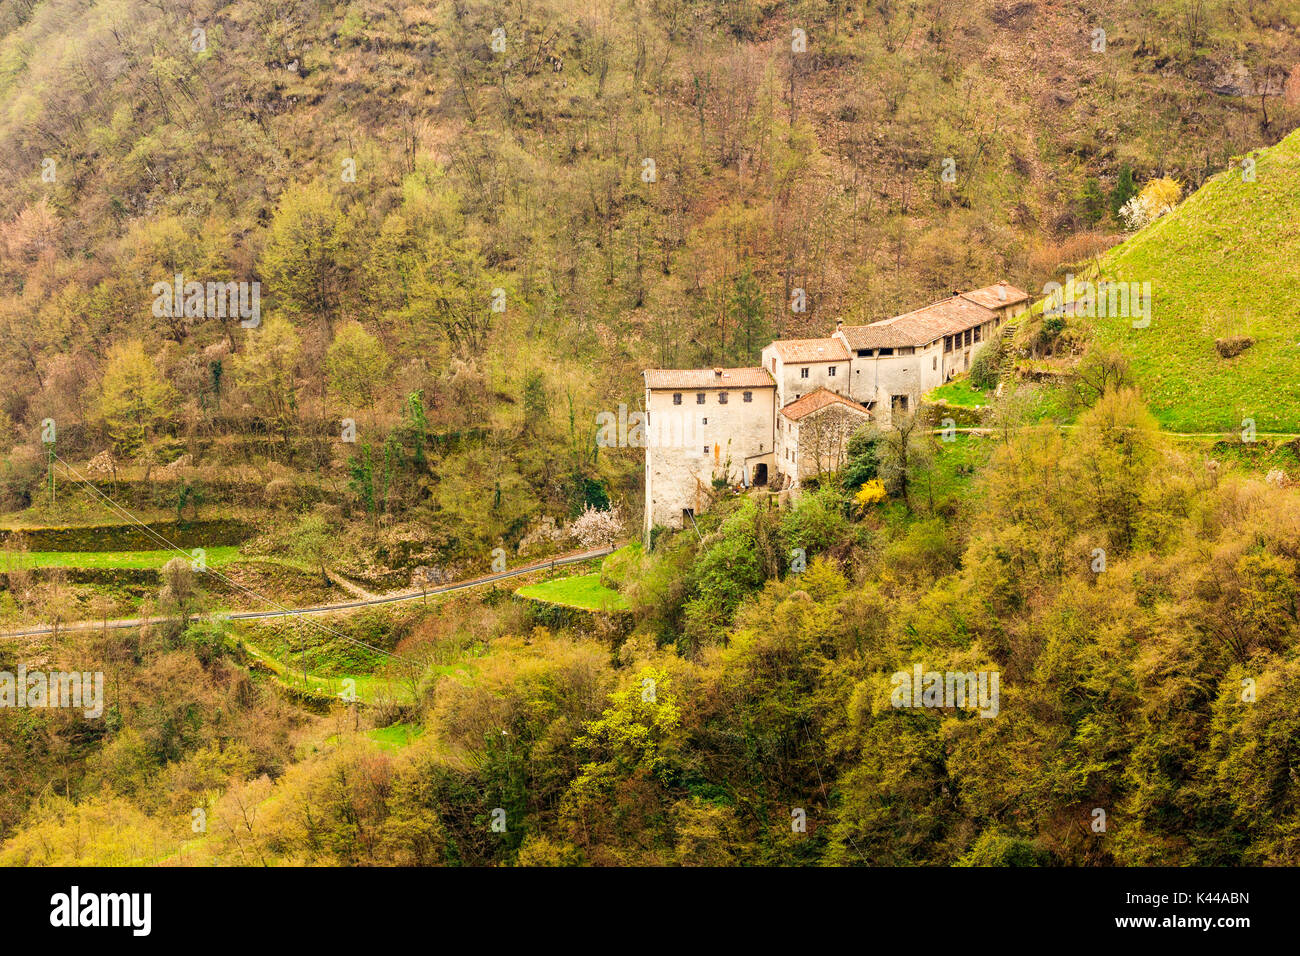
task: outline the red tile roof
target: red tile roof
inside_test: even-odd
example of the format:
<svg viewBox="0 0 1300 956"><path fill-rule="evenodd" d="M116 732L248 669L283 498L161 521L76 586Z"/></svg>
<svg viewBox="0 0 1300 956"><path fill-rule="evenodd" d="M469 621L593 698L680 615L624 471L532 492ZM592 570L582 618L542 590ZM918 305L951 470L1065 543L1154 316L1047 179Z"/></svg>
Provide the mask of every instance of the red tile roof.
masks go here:
<svg viewBox="0 0 1300 956"><path fill-rule="evenodd" d="M1029 297L1026 292L1004 282L999 283L980 289L962 293L962 297L986 308L995 310L1027 301Z"/></svg>
<svg viewBox="0 0 1300 956"><path fill-rule="evenodd" d="M650 369L643 372L647 387L651 389L678 389L689 390L737 388L775 388L775 383L771 375L764 368L726 368L722 369Z"/></svg>
<svg viewBox="0 0 1300 956"><path fill-rule="evenodd" d="M771 344L784 363L802 363L840 361L848 360L850 356L843 343L834 337L817 339L774 340Z"/></svg>
<svg viewBox="0 0 1300 956"><path fill-rule="evenodd" d="M798 421L813 413L833 404L841 404L870 418L871 414L865 407L823 387L819 387L787 405L781 410L781 414L793 421Z"/></svg>
<svg viewBox="0 0 1300 956"><path fill-rule="evenodd" d="M994 312L959 295L911 312L864 326L844 326L840 331L849 347L855 349L908 346L924 346L944 337L993 320Z"/></svg>
<svg viewBox="0 0 1300 956"><path fill-rule="evenodd" d="M990 321L997 309L1026 302L1029 297L1026 292L1008 284L1000 283L977 290L955 294L949 298L910 312L863 326L844 326L838 331L850 349L895 348L905 346L924 346L944 337Z"/></svg>

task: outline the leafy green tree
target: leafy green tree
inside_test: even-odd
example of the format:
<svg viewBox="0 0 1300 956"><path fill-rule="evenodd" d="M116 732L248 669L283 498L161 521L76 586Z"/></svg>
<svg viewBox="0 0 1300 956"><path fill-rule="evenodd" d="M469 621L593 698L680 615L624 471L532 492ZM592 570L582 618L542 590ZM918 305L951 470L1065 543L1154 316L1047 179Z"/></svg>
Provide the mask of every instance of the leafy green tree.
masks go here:
<svg viewBox="0 0 1300 956"><path fill-rule="evenodd" d="M290 554L298 560L315 567L320 573L323 583L330 584L327 568L327 563L336 556L338 551L338 531L325 516L318 513L312 513L303 517L291 531L289 548Z"/></svg>
<svg viewBox="0 0 1300 956"><path fill-rule="evenodd" d="M287 319L277 316L264 323L262 328L250 331L246 346L233 360L237 381L249 396L255 409L262 413L280 433L284 441L288 445L297 410L296 393L296 374L300 353L300 341L297 333Z"/></svg>
<svg viewBox="0 0 1300 956"><path fill-rule="evenodd" d="M345 407L371 409L387 383L385 377L390 364L388 356L380 342L356 321L341 324L326 354L326 366L331 394Z"/></svg>
<svg viewBox="0 0 1300 956"><path fill-rule="evenodd" d="M1110 547L1121 553L1131 548L1143 522L1144 500L1150 486L1150 477L1160 461L1162 440L1157 424L1133 390L1117 389L1106 393L1094 408L1080 418L1074 457L1082 477L1083 502L1096 527L1106 529Z"/></svg>
<svg viewBox="0 0 1300 956"><path fill-rule="evenodd" d="M841 479L846 489L852 490L877 477L878 459L877 444L880 436L870 426L860 429L851 436L846 446L847 460L841 474Z"/></svg>
<svg viewBox="0 0 1300 956"><path fill-rule="evenodd" d="M730 303L735 331L732 350L739 364L750 364L771 338L770 324L767 320L767 304L750 264L746 263L743 269L733 280Z"/></svg>
<svg viewBox="0 0 1300 956"><path fill-rule="evenodd" d="M126 455L141 449L156 430L172 416L178 400L176 391L161 374L140 340L132 340L112 346L108 355L98 403L99 411L117 448Z"/></svg>
<svg viewBox="0 0 1300 956"><path fill-rule="evenodd" d="M1110 210L1113 217L1118 220L1120 211L1131 198L1139 192L1132 169L1127 163L1120 167L1116 183L1110 194L1109 200Z"/></svg>
<svg viewBox="0 0 1300 956"><path fill-rule="evenodd" d="M304 321L323 319L330 328L339 311L345 275L344 247L347 234L343 216L331 194L322 183L313 182L287 188L281 197L272 220L260 267L274 296L277 311L288 317Z"/></svg>
<svg viewBox="0 0 1300 956"><path fill-rule="evenodd" d="M877 430L875 438L878 458L878 474L889 493L903 499L910 511L913 506L911 492L918 474L930 466L933 460L934 440L924 426L920 414L894 413L888 427Z"/></svg>

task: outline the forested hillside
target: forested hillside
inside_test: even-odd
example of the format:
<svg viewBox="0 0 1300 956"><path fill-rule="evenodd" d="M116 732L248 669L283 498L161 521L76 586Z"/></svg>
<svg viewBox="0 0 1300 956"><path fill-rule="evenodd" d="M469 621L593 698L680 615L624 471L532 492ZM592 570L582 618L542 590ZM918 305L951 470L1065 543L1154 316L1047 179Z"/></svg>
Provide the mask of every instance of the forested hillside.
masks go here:
<svg viewBox="0 0 1300 956"><path fill-rule="evenodd" d="M64 636L45 658L107 667L113 707L103 722L65 713L1 710L6 836L0 863L657 865L802 864L1296 864L1297 807L1291 754L1300 723L1296 607L1300 532L1300 492L1174 448L1131 390L1103 396L1067 435L1050 424L947 445L919 436L908 447L910 491L901 489L898 447L859 445L852 470L881 476L891 500L845 510L849 493L836 483L784 510L765 494L722 501L691 531L661 536L653 555L632 547L605 561L600 577L632 610L621 624L600 614L560 619L501 591L334 626L400 653L362 686L362 709L337 700L325 717L292 707L247 648L276 649L293 673L375 656L304 627L261 636L232 625L169 624L136 632ZM913 669L1001 673L996 714L965 707L898 708L896 675Z"/></svg>
<svg viewBox="0 0 1300 956"><path fill-rule="evenodd" d="M27 504L39 479L36 429L48 417L60 425L65 458L109 451L125 465L191 454L195 467L256 466L252 481L321 484L323 468L340 476L328 496L365 511L418 516L443 559L523 536L529 521L635 495L635 455L593 449L594 413L638 397L640 367L748 362L771 333L824 333L837 316L869 321L1002 276L1030 290L1117 235L1114 211L1146 178L1167 173L1194 186L1247 150L1273 142L1295 124L1296 5L1210 3L565 3L151 3L144 0L11 0L0 13L0 162L11 183L0 200L0 361L7 384L1 422L9 508ZM260 281L264 316L256 329L218 318L155 317L154 282ZM338 419L360 424L357 447L339 448Z"/></svg>
<svg viewBox="0 0 1300 956"><path fill-rule="evenodd" d="M1295 126L1300 122L1300 3L1213 0L761 2L744 1L2 0L0 16L0 628L0 675L25 667L104 673L104 713L0 706L0 864L679 865L1294 865L1300 858L1292 741L1300 727L1300 450L1293 412ZM599 444L596 415L642 404L641 368L752 364L772 336L822 335L1004 279L1037 296L1068 274L1153 282L1159 308L1149 329L1038 313L978 352L970 373L924 397L922 413L853 434L841 466L785 494L719 483L687 528L640 535L645 451ZM898 706L899 674L998 674L996 715L970 706ZM599 545L614 554L446 592L437 587ZM1191 198L1136 231L1125 210L1160 183ZM347 603L338 613L249 621L224 612Z"/></svg>

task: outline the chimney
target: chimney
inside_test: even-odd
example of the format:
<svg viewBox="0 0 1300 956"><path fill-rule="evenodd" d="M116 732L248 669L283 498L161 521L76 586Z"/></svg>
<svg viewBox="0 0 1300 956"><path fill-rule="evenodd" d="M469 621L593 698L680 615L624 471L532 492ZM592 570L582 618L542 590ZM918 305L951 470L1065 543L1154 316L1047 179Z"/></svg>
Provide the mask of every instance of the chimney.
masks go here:
<svg viewBox="0 0 1300 956"><path fill-rule="evenodd" d="M721 377L723 373L722 368L716 366L713 370L715 377Z"/></svg>
<svg viewBox="0 0 1300 956"><path fill-rule="evenodd" d="M837 332L841 330L843 326L843 318L837 318L836 320L835 329Z"/></svg>
<svg viewBox="0 0 1300 956"><path fill-rule="evenodd" d="M1005 280L1001 280L998 284L997 296L1000 301L1006 301L1007 295L1007 284Z"/></svg>

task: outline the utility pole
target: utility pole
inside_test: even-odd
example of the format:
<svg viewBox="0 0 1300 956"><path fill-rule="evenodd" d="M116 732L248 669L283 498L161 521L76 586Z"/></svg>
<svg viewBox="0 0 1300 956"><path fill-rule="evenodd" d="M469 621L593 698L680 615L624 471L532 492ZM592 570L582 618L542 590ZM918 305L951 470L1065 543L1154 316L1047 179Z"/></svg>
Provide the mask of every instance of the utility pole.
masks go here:
<svg viewBox="0 0 1300 956"><path fill-rule="evenodd" d="M51 509L55 504L54 448L57 434L55 421L51 418L47 418L42 421L41 440L47 447L47 462L49 478Z"/></svg>

